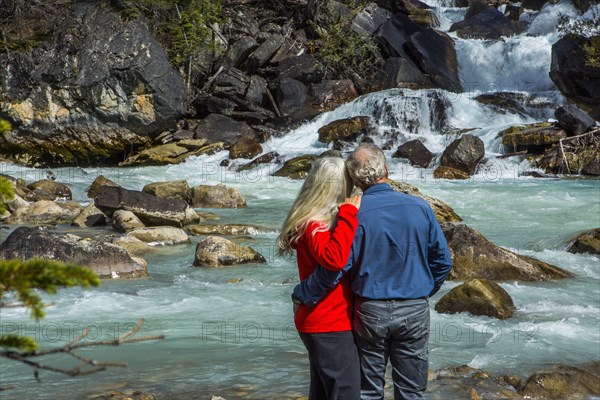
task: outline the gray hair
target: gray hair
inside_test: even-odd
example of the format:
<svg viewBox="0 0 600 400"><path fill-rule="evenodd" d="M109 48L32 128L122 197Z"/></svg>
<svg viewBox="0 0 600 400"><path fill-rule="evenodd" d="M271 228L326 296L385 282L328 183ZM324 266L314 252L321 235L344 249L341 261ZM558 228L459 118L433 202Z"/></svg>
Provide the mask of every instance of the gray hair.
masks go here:
<svg viewBox="0 0 600 400"><path fill-rule="evenodd" d="M374 144L364 143L358 146L347 158L346 163L349 174L356 186L362 187L369 186L386 177L387 173L386 162L385 156L382 150Z"/></svg>

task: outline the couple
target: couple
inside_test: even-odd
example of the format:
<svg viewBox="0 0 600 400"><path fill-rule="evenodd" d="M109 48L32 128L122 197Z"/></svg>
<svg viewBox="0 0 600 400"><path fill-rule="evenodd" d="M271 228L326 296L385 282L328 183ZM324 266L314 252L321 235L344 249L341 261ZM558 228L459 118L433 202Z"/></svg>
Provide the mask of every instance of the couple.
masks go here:
<svg viewBox="0 0 600 400"><path fill-rule="evenodd" d="M296 250L301 283L295 287L293 295L296 327L309 355L311 380L308 400L332 400L383 399L387 361L391 360L395 399L422 399L427 383L428 367L429 297L438 291L450 272L452 264L447 244L438 222L429 205L417 197L394 192L387 182L388 170L384 154L378 147L371 144L362 144L344 161L340 158L322 158L315 162L283 226L279 240L280 254L290 254ZM351 197L353 184L362 189L364 195Z"/></svg>

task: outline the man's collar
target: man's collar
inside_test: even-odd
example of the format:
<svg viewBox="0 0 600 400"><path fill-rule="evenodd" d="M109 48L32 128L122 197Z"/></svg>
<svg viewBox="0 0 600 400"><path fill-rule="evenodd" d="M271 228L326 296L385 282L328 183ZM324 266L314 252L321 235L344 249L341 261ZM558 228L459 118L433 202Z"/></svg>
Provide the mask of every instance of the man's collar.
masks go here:
<svg viewBox="0 0 600 400"><path fill-rule="evenodd" d="M389 190L393 190L389 183L385 182L381 182L383 183L377 183L368 187L367 188L363 190L363 194L368 194Z"/></svg>

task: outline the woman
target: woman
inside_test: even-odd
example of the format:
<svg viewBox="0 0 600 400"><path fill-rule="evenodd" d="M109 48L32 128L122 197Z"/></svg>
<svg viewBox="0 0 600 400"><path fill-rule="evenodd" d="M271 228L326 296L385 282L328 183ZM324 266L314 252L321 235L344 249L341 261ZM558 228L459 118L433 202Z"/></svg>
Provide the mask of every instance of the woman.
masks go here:
<svg viewBox="0 0 600 400"><path fill-rule="evenodd" d="M358 222L356 216L360 203L360 196L351 197L352 183L342 158L328 157L315 161L283 225L278 241L281 255L291 254L296 250L300 279L304 280L310 275L318 264L326 268L338 271L346 264ZM351 325L352 309L352 293L348 276L344 276L339 284L314 307L295 306L295 325L309 354L311 380L308 400L354 400L360 398L360 365Z"/></svg>

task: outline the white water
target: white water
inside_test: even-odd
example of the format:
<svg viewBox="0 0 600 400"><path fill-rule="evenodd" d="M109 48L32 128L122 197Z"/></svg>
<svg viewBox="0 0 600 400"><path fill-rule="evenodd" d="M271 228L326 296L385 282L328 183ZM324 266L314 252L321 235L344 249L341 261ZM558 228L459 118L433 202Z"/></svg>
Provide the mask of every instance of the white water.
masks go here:
<svg viewBox="0 0 600 400"><path fill-rule="evenodd" d="M525 34L496 43L467 40L456 40L464 85L468 77L480 87L461 95L440 91L391 90L364 96L267 143L264 151L275 150L287 157L309 153L319 154L327 148L317 140L318 128L336 119L360 115L372 116L378 127L377 141L420 139L438 156L453 137L441 132L469 128L485 142L488 163L468 181L444 181L433 179L430 171L412 167L401 161L389 159L393 179L412 182L424 192L447 202L471 226L499 245L544 260L575 273L576 278L550 283L502 282L517 306L516 315L504 322L466 314L442 315L432 310L431 369L467 364L497 373L512 373L525 376L545 365L557 363L575 364L600 360L600 262L596 257L565 252L565 240L575 232L600 226L600 181L596 179L533 179L519 176L530 167L526 161L494 158L501 150L497 132L510 125L538 120L534 116L498 113L472 99L494 81L502 91L517 89L536 99L550 98L555 104L564 101L547 78L550 46L559 37L548 27L559 12L571 12L571 5L564 3L544 9ZM101 361L129 361L128 369L114 369L87 377L70 378L42 372L42 384L35 383L28 367L0 359L0 386L11 383L16 389L1 393L2 399L74 399L109 390L139 389L152 392L162 399L198 399L221 393L225 398L297 398L307 394L308 368L306 353L293 328L289 294L298 277L294 261L275 256L275 234L258 235L248 243L266 256L268 264L216 269L193 268L192 264L197 236L191 245L159 247L146 256L150 278L128 281L107 281L97 290L67 289L45 299L53 303L43 321L36 325L21 308L2 308L0 315L1 332L33 335L47 347L67 342L87 327L92 328L91 339L113 339L141 317L146 318L142 334L166 334L165 341L89 350L84 353ZM221 216L220 222L254 223L276 228L280 225L301 183L271 176L273 166L239 174L218 166L227 153L192 159L178 166L119 169L53 169L59 181L71 184L76 201L87 202L84 190L99 173L131 189L139 189L150 182L185 178L191 185L224 183L238 188L249 202L247 210L213 210ZM0 164L0 172L31 181L45 177L45 171ZM58 228L91 236L112 233L107 227L86 231L62 227ZM441 8L439 12L459 19L464 10ZM449 281L432 303L458 284ZM440 118L440 102L447 104L446 119ZM447 399L458 398L448 393L435 393ZM0 228L0 241L10 232ZM551 117L552 107L541 111Z"/></svg>

